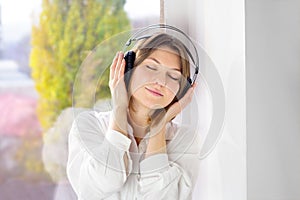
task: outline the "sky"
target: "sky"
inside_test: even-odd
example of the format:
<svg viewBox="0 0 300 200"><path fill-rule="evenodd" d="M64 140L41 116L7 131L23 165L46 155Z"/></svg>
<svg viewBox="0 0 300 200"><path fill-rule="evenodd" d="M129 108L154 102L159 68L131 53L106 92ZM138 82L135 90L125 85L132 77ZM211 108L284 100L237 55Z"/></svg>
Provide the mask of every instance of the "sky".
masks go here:
<svg viewBox="0 0 300 200"><path fill-rule="evenodd" d="M15 41L21 39L23 35L30 33L31 29L32 20L32 16L33 14L38 12L40 8L41 0L25 0L27 1L21 0L0 0L1 10L1 16L2 30L3 38L4 42Z"/></svg>
<svg viewBox="0 0 300 200"><path fill-rule="evenodd" d="M125 5L124 8L127 13L129 18L141 18L147 16L155 15L156 16L158 15L159 17L160 5L160 0L127 0Z"/></svg>
<svg viewBox="0 0 300 200"><path fill-rule="evenodd" d="M25 34L30 34L31 28L33 21L33 15L37 17L40 10L42 0L0 0L1 9L2 27L2 36L4 42L16 41L21 39ZM127 1L124 7L125 11L128 13L128 17L132 19L137 18L141 18L145 16L159 15L159 10L160 0L127 0Z"/></svg>

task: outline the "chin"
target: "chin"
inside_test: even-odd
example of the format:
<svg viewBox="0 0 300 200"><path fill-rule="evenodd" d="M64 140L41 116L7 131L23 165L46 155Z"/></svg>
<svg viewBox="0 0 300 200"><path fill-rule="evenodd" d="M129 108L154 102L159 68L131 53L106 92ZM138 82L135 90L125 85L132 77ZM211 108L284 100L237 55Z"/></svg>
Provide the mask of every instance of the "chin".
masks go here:
<svg viewBox="0 0 300 200"><path fill-rule="evenodd" d="M156 104L147 104L149 105L145 105L151 110L156 110L161 109L165 107L164 105Z"/></svg>

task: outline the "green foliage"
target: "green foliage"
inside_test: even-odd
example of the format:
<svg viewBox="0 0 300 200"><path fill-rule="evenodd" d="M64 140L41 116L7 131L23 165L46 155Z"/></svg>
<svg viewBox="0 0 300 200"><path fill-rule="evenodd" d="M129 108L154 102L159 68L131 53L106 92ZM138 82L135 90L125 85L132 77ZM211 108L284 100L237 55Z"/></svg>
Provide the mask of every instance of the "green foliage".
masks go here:
<svg viewBox="0 0 300 200"><path fill-rule="evenodd" d="M36 87L39 94L38 113L39 119L44 129L50 128L60 113L63 109L72 105L72 90L76 74L83 60L91 49L104 40L119 32L129 29L129 21L123 9L125 0L115 0L111 1L105 0L43 0L43 8L38 26L32 26L32 48L30 58L30 65L32 69L32 76L35 81ZM96 91L102 92L102 96L109 96L109 91L107 86L108 82L101 87L105 87ZM113 52L108 52L111 54L116 54Z"/></svg>

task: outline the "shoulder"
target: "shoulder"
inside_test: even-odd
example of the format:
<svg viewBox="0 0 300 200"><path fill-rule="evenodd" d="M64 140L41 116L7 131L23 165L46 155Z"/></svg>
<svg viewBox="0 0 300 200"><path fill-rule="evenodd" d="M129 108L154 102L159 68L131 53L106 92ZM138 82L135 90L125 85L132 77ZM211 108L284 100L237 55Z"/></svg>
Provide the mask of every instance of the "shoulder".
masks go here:
<svg viewBox="0 0 300 200"><path fill-rule="evenodd" d="M111 111L103 112L99 112L92 110L84 110L86 111L82 111L78 113L73 114L75 115L75 121L80 123L97 122L108 122L110 117Z"/></svg>
<svg viewBox="0 0 300 200"><path fill-rule="evenodd" d="M110 114L111 113L110 111L104 112L99 112L92 110L85 110L80 112L74 113L75 117L73 124L73 127L76 127L79 133L82 132L84 132L85 134L89 134L86 132L104 132L107 130L109 122Z"/></svg>

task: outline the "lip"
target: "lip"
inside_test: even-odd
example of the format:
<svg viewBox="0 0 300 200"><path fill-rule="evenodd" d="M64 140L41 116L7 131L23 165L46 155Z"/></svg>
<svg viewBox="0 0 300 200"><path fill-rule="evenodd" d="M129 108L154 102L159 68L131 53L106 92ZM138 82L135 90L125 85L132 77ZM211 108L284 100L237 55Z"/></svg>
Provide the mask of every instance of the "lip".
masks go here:
<svg viewBox="0 0 300 200"><path fill-rule="evenodd" d="M145 88L145 89L155 96L163 96L163 94L156 90L150 89L146 87Z"/></svg>

